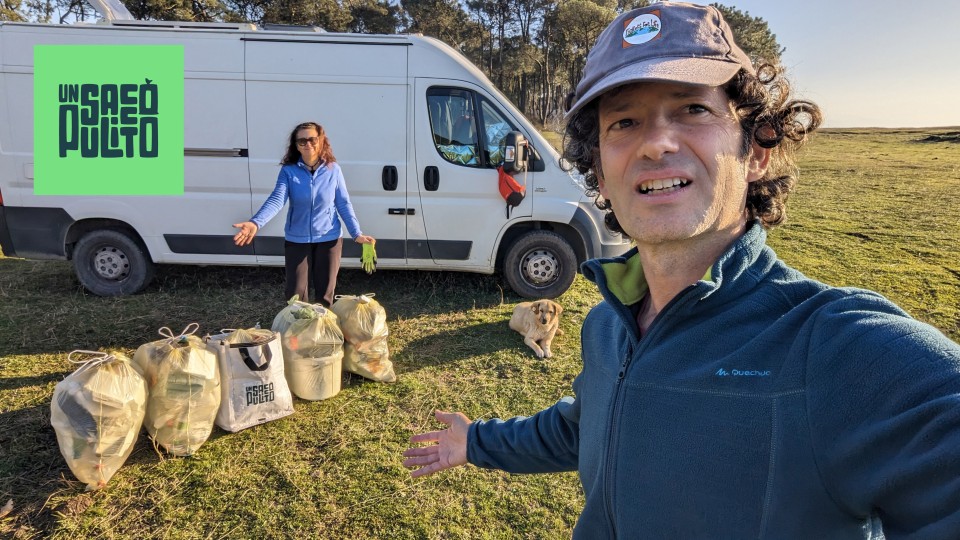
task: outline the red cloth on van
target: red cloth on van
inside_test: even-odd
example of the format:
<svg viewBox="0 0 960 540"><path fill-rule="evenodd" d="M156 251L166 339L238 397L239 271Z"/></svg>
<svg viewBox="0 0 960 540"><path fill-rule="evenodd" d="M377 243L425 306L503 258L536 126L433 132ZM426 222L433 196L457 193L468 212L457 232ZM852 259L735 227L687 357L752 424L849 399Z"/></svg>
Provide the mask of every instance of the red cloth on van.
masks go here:
<svg viewBox="0 0 960 540"><path fill-rule="evenodd" d="M517 206L521 203L525 196L525 186L521 185L511 176L505 172L502 166L497 168L499 180L499 190L506 203L506 217L509 219L512 208Z"/></svg>

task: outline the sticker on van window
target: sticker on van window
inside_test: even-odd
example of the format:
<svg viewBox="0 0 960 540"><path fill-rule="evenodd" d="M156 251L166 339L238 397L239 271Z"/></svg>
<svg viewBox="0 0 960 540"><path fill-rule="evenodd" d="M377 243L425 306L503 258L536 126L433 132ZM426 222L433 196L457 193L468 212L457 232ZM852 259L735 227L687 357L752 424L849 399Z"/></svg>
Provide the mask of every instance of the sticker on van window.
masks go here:
<svg viewBox="0 0 960 540"><path fill-rule="evenodd" d="M184 190L184 54L182 46L156 45L39 45L34 47L34 193L38 195L182 195Z"/></svg>

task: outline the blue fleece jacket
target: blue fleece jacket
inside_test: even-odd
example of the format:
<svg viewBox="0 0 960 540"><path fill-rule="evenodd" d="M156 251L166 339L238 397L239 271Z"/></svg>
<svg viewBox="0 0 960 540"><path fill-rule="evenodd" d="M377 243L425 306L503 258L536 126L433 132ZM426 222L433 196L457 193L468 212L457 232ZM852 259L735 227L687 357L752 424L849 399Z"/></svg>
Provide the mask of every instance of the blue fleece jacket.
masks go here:
<svg viewBox="0 0 960 540"><path fill-rule="evenodd" d="M582 268L586 277L596 282L605 300L587 316L582 329L583 369L572 385L576 395L530 417L473 423L468 434L468 460L475 465L520 473L579 470L586 503L575 529L574 538L731 539L760 538L819 539L960 539L960 347L931 326L918 322L878 294L863 290L831 288L807 278L780 262L766 245L762 226L755 224L713 265L707 277L684 290L663 309L641 339L634 319L646 286L636 250L616 259L588 261Z"/></svg>
<svg viewBox="0 0 960 540"><path fill-rule="evenodd" d="M280 170L275 188L251 221L261 228L280 211L286 201L290 201L285 227L285 240L298 243L314 243L335 240L341 236L342 230L339 217L343 219L352 238L360 236L362 232L350 201L341 169L336 162L322 164L312 175L301 160L295 165L284 165Z"/></svg>

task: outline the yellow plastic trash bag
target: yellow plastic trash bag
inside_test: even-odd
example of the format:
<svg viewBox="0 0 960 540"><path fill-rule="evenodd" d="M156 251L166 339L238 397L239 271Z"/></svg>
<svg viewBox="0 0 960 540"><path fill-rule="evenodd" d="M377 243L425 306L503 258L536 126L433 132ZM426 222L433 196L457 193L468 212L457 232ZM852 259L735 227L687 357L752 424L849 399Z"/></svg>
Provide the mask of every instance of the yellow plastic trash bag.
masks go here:
<svg viewBox="0 0 960 540"><path fill-rule="evenodd" d="M51 404L51 423L55 431L61 452L73 474L91 490L102 488L129 457L144 419L147 392L145 380L127 357L120 353L74 350L68 356L68 360L82 365L55 386ZM88 355L86 359L79 358Z"/></svg>
<svg viewBox="0 0 960 540"><path fill-rule="evenodd" d="M356 346L388 334L385 309L374 299L375 293L370 293L360 296L338 295L332 307L333 312L337 315L346 342L352 343Z"/></svg>
<svg viewBox="0 0 960 540"><path fill-rule="evenodd" d="M396 382L396 377L389 355L387 344L388 331L385 311L381 305L373 299L374 294L356 296L338 296L332 309L339 319L345 342L343 369L370 379L381 382Z"/></svg>
<svg viewBox="0 0 960 540"><path fill-rule="evenodd" d="M169 328L164 327L158 330L163 339L141 345L134 354L133 361L143 374L147 382L148 392L145 425L150 436L169 453L178 456L185 456L194 454L211 435L221 398L220 380L216 354L198 337L193 335L200 326L193 322L178 335L174 335Z"/></svg>
<svg viewBox="0 0 960 540"><path fill-rule="evenodd" d="M332 397L340 391L342 374L343 345L344 339L335 314L321 305L297 301L296 297L275 317L272 329L280 333L285 366L285 374L291 390L295 396L308 400L320 400Z"/></svg>
<svg viewBox="0 0 960 540"><path fill-rule="evenodd" d="M343 369L375 381L391 383L396 381L396 377L392 363L389 359L389 354L386 337L378 340L368 342L362 351L349 342L344 345Z"/></svg>

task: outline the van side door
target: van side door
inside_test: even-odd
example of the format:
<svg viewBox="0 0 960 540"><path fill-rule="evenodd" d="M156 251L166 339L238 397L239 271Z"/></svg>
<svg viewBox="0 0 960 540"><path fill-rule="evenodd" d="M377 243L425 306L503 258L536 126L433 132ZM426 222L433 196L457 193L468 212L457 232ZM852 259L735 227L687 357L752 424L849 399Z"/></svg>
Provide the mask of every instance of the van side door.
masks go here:
<svg viewBox="0 0 960 540"><path fill-rule="evenodd" d="M344 176L351 202L363 232L377 239L378 266L386 268L406 266L407 222L421 220L418 201L407 200L407 149L409 117L407 66L408 43L403 40L371 42L278 37L262 38L245 38L246 50L246 89L250 147L250 171L253 199L251 213L256 212L274 188L280 168L279 163L287 148L290 131L300 123L311 121L323 126ZM283 264L285 208L258 233L257 260L267 264ZM362 247L350 239L348 230L343 226L343 266L357 268Z"/></svg>
<svg viewBox="0 0 960 540"><path fill-rule="evenodd" d="M510 222L528 219L532 212L532 197L526 197L519 206L509 210L500 192L497 167L503 162L504 140L508 132L517 130L517 123L498 106L497 102L476 86L460 81L418 78L416 82L415 117L416 156L419 194L430 255L436 265L448 268L492 272L495 266L497 242ZM531 173L524 172L512 175L520 184L527 184Z"/></svg>

